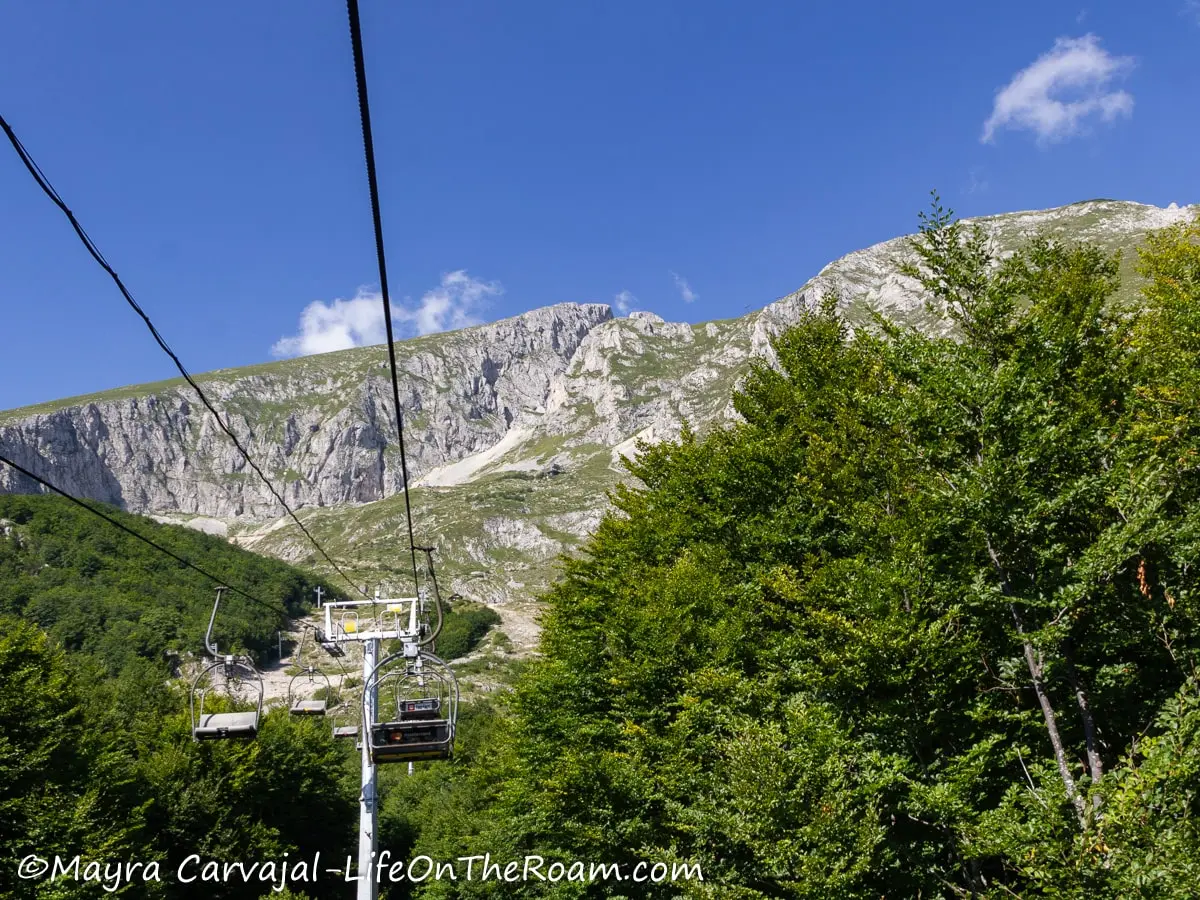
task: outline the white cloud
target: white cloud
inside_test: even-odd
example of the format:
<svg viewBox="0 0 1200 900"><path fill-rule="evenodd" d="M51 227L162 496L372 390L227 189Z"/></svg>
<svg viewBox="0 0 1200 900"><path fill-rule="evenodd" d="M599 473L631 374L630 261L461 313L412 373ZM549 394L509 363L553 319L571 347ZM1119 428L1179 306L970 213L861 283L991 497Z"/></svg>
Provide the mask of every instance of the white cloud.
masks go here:
<svg viewBox="0 0 1200 900"><path fill-rule="evenodd" d="M637 297L631 292L627 290L623 290L614 297L614 306L620 314L627 314L632 308L632 304L637 303Z"/></svg>
<svg viewBox="0 0 1200 900"><path fill-rule="evenodd" d="M693 291L685 278L672 271L670 273L678 290L683 300L688 303L693 303L699 296Z"/></svg>
<svg viewBox="0 0 1200 900"><path fill-rule="evenodd" d="M379 295L366 293L362 289L350 300L336 299L329 305L318 300L308 305L301 314L299 334L281 339L272 346L272 354L278 357L294 357L329 352L385 342L386 336L382 306Z"/></svg>
<svg viewBox="0 0 1200 900"><path fill-rule="evenodd" d="M1200 25L1200 0L1185 0L1181 13L1190 18L1198 25Z"/></svg>
<svg viewBox="0 0 1200 900"><path fill-rule="evenodd" d="M399 322L411 324L416 334L421 335L467 327L481 323L476 315L486 299L503 293L503 287L497 282L484 282L469 276L464 269L443 275L440 286L425 293L416 308L401 306L394 310L394 318Z"/></svg>
<svg viewBox="0 0 1200 900"><path fill-rule="evenodd" d="M304 356L387 342L381 293L360 288L352 300L336 299L328 304L318 300L310 304L302 312L299 325L299 334L281 339L271 347L272 354L278 357ZM479 324L476 314L487 298L503 293L503 287L495 282L486 282L473 278L463 269L443 275L439 286L426 292L415 306L405 303L392 305L393 324L401 335L422 335Z"/></svg>
<svg viewBox="0 0 1200 900"><path fill-rule="evenodd" d="M982 142L991 142L997 130L1004 128L1032 131L1040 144L1048 144L1086 133L1089 121L1095 118L1107 123L1132 114L1134 101L1130 92L1110 89L1114 80L1127 74L1134 66L1133 57L1114 57L1101 48L1098 36L1090 34L1080 38L1059 38L1052 49L1026 68L1016 74L1009 84L997 92L992 113L984 125Z"/></svg>

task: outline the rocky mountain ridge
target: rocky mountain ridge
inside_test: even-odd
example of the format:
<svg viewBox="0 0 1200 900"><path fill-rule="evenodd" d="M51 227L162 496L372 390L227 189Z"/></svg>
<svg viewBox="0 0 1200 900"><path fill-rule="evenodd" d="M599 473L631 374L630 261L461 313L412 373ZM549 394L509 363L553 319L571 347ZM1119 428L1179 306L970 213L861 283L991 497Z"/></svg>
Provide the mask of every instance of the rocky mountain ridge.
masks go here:
<svg viewBox="0 0 1200 900"><path fill-rule="evenodd" d="M670 438L685 420L700 428L727 420L731 391L753 356L771 358L770 336L796 321L804 308L830 289L838 292L852 319L869 305L898 320L927 325L920 295L895 269L906 239L897 238L837 259L794 293L742 318L700 324L672 323L645 311L618 318L607 305L563 303L485 325L397 343L412 495L425 535L442 547L456 590L494 602L529 595L551 578L554 558L583 539L605 509L605 490L620 477L620 455L633 452L637 441ZM366 581L389 574L398 531L399 462L385 348L380 345L208 374L197 378L258 463L319 539ZM126 388L0 414L0 445L7 455L73 493L221 533L288 559L305 560L312 554L281 509L182 380ZM1096 201L1046 211L1010 214L977 220L1003 251L1038 230L1126 251L1127 262L1146 232L1197 213L1197 209ZM29 480L0 466L0 491L34 491Z"/></svg>

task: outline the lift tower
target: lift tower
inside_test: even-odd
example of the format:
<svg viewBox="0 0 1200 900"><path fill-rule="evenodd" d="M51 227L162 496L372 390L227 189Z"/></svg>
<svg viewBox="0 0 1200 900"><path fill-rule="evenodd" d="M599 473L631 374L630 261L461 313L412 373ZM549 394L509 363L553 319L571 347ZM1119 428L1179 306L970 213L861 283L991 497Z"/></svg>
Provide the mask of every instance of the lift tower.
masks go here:
<svg viewBox="0 0 1200 900"><path fill-rule="evenodd" d="M381 641L400 641L415 654L421 636L418 612L423 604L421 597L381 598L377 589L375 599L324 603L323 607L325 626L323 643L338 645L357 641L363 647L363 682L365 693L362 706L362 720L359 731L359 745L362 755L359 842L357 870L357 900L376 900L379 892L375 877L378 811L377 768L370 751L370 728L378 713L378 682L373 677L379 660Z"/></svg>

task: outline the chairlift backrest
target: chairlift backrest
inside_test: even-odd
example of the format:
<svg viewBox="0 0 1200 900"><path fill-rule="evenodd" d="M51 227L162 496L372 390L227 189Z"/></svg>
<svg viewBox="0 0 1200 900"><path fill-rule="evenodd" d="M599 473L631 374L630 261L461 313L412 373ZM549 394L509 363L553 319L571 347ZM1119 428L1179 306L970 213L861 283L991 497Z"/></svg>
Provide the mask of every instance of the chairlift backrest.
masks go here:
<svg viewBox="0 0 1200 900"><path fill-rule="evenodd" d="M422 719L441 718L442 702L439 697L427 697L419 699L404 699L398 705L401 719Z"/></svg>

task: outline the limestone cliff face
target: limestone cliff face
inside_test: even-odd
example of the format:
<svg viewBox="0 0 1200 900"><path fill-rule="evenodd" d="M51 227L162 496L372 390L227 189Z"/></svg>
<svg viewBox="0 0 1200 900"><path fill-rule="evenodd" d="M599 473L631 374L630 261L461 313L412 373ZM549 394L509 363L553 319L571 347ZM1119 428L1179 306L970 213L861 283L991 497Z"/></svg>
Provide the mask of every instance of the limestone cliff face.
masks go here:
<svg viewBox="0 0 1200 900"><path fill-rule="evenodd" d="M135 512L164 511L227 517L269 518L283 511L186 384L170 382L130 391L11 414L0 420L0 445L19 462L75 494L113 503ZM249 452L290 504L297 507L369 502L396 493L401 480L391 385L384 348L368 348L201 377L202 386ZM406 440L411 477L494 445L530 411L541 407L590 332L613 317L606 305L561 304L469 330L400 344L401 401L408 431ZM33 491L34 484L5 468L0 473L0 491Z"/></svg>
<svg viewBox="0 0 1200 900"><path fill-rule="evenodd" d="M604 490L618 477L621 457L636 454L638 443L673 437L685 420L697 428L731 419L730 394L753 356L772 361L771 339L831 291L838 294L852 323L863 321L867 307L921 327L933 327L914 284L897 273L897 263L908 251L902 238L849 254L829 265L797 291L746 317L698 325L671 323L644 311L617 319L606 304L561 304L479 327L402 342L397 346L409 468L423 523L459 563L463 592L498 598L546 576L545 562L592 529L605 506ZM186 385L179 381L129 388L0 414L0 449L71 492L148 514L206 516L203 527L227 528L240 539L287 558L300 560L310 550L270 524L284 513ZM303 511L332 548L357 560L388 559L390 535L398 533L396 496L401 479L386 349L371 347L208 374L200 378L213 403L293 508ZM1126 285L1133 290L1132 250L1148 230L1177 222L1199 210L1098 201L1042 212L1013 214L978 220L1002 253L1037 231L1126 250ZM0 491L32 491L37 486L0 465ZM490 582L468 581L490 562L503 562ZM537 576L518 576L523 567Z"/></svg>

